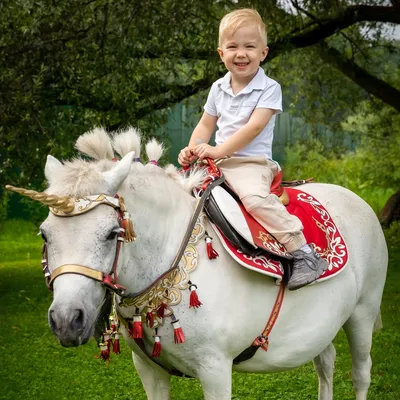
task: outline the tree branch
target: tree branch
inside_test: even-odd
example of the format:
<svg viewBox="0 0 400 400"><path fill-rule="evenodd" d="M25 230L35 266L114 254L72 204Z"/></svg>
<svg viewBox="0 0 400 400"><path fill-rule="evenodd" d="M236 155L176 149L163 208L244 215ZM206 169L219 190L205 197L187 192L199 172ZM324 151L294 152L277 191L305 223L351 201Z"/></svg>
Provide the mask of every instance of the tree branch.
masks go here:
<svg viewBox="0 0 400 400"><path fill-rule="evenodd" d="M374 6L357 5L348 7L330 19L316 21L316 26L312 29L300 33L293 36L284 38L276 42L269 45L270 49L270 53L269 58L276 56L279 51L287 50L291 48L302 48L310 46L320 42L324 39L342 30L359 22L386 22L400 24L400 10L396 7Z"/></svg>
<svg viewBox="0 0 400 400"><path fill-rule="evenodd" d="M332 47L330 47L324 43L320 47L319 52L322 58L327 62L331 64L339 70L354 82L365 90L400 112L400 91L389 84L372 75L352 61L343 56L340 52Z"/></svg>

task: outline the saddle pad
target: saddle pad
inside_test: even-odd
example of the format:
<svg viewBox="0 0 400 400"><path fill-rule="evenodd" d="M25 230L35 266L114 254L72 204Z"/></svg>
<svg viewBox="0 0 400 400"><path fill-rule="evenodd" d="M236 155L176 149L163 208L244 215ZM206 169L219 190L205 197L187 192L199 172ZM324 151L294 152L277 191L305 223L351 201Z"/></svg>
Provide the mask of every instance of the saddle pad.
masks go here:
<svg viewBox="0 0 400 400"><path fill-rule="evenodd" d="M324 272L318 280L318 282L331 278L343 270L347 263L348 259L348 253L346 245L343 238L326 209L313 196L298 189L290 188L286 188L290 201L287 209L291 214L295 215L301 220L304 227L303 232L307 242L313 245L316 250L328 261L329 265L328 269ZM283 274L283 267L280 262L269 258L267 252L257 256L253 257L243 253L230 243L216 226L212 224L213 228L224 247L233 258L240 264L245 267L263 274L268 275L278 280L277 284L282 280ZM284 247L271 235L268 233L241 207L252 234L255 243L262 242L261 248L270 249L273 254L279 253L286 254Z"/></svg>

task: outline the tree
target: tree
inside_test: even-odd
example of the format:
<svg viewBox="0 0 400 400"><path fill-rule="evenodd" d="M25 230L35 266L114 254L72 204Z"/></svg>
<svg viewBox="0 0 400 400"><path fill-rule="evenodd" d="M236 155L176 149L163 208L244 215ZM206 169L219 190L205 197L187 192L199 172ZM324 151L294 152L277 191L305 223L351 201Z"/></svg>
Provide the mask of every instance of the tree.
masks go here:
<svg viewBox="0 0 400 400"><path fill-rule="evenodd" d="M384 23L400 24L400 9L395 1L388 5L383 1L366 1L290 0L290 9L277 0L232 1L156 0L97 0L58 2L47 0L4 0L0 5L0 124L2 168L4 180L23 183L42 180L42 165L46 154L50 152L60 157L69 156L73 142L80 133L100 124L112 130L129 124L141 126L146 131L162 118L162 110L206 89L224 72L215 50L219 19L228 11L240 7L255 7L267 22L270 51L265 67L282 82L294 111L309 119L337 124L370 94L400 111L399 76L386 70L394 57L398 57L398 43L383 37ZM378 52L384 59L376 60Z"/></svg>

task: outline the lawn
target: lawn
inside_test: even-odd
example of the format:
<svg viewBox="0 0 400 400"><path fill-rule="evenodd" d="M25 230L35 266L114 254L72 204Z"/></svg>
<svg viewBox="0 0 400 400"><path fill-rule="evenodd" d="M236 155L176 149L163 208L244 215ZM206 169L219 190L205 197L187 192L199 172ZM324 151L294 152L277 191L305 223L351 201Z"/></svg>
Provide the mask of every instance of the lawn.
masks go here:
<svg viewBox="0 0 400 400"><path fill-rule="evenodd" d="M61 347L47 325L47 310L51 302L51 294L45 286L40 264L41 237L36 236L38 228L32 224L20 221L7 221L1 225L0 238L0 304L1 310L0 333L0 364L1 384L0 399L71 400L96 399L109 400L146 399L140 380L132 365L130 352L122 340L121 347L123 353L119 356L113 355L110 364L105 364L94 356L99 353L94 339L81 348L68 349ZM399 359L400 337L399 315L400 253L400 225L386 232L390 251L389 272L382 307L384 329L374 335L372 352L373 366L369 400L400 400L400 363ZM232 399L240 400L297 400L317 399L317 378L311 362L302 367L287 373L266 375L246 374L234 374ZM335 399L354 399L350 375L351 364L345 335L341 330L334 342L337 350L336 368L334 381ZM173 377L172 381L171 398L175 400L203 399L199 381Z"/></svg>

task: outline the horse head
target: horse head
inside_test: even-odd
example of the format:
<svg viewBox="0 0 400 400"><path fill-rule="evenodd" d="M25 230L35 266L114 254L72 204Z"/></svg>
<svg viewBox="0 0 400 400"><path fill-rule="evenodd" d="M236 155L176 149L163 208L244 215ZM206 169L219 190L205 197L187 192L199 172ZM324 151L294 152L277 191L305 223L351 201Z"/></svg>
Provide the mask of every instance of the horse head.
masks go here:
<svg viewBox="0 0 400 400"><path fill-rule="evenodd" d="M160 226L168 224L167 208L172 207L171 192L181 191L176 193L176 206L182 211L183 203L188 204L194 200L187 193L197 179L183 179L171 165L165 170L156 165L162 154L162 147L153 140L146 145L149 162L145 167L134 154L140 156L140 135L131 129L114 136L113 144L106 132L98 129L81 136L75 146L83 153L92 157L94 161L78 159L63 163L49 155L45 167L45 176L49 185L44 193L7 186L12 190L49 206L49 215L39 228L45 242L44 269L50 287L54 292L54 297L48 313L49 325L63 346L76 346L86 343L94 333L101 311L108 299L106 288L119 293L132 281L132 264L137 272L134 279L139 291L153 276L140 280L147 274L158 274L164 267L161 260L173 258L175 249L170 247L161 233ZM125 224L128 209L131 213L136 228L141 227L140 243L132 254L132 249L123 249L118 260L121 243L130 231ZM123 157L116 163L112 146ZM180 234L175 234L175 241L180 241ZM190 199L182 200L182 192ZM177 226L172 227L175 233L180 222L176 222ZM150 223L151 215L156 222ZM132 230L130 238L135 238ZM149 265L156 265L150 270ZM99 332L104 330L104 323Z"/></svg>

